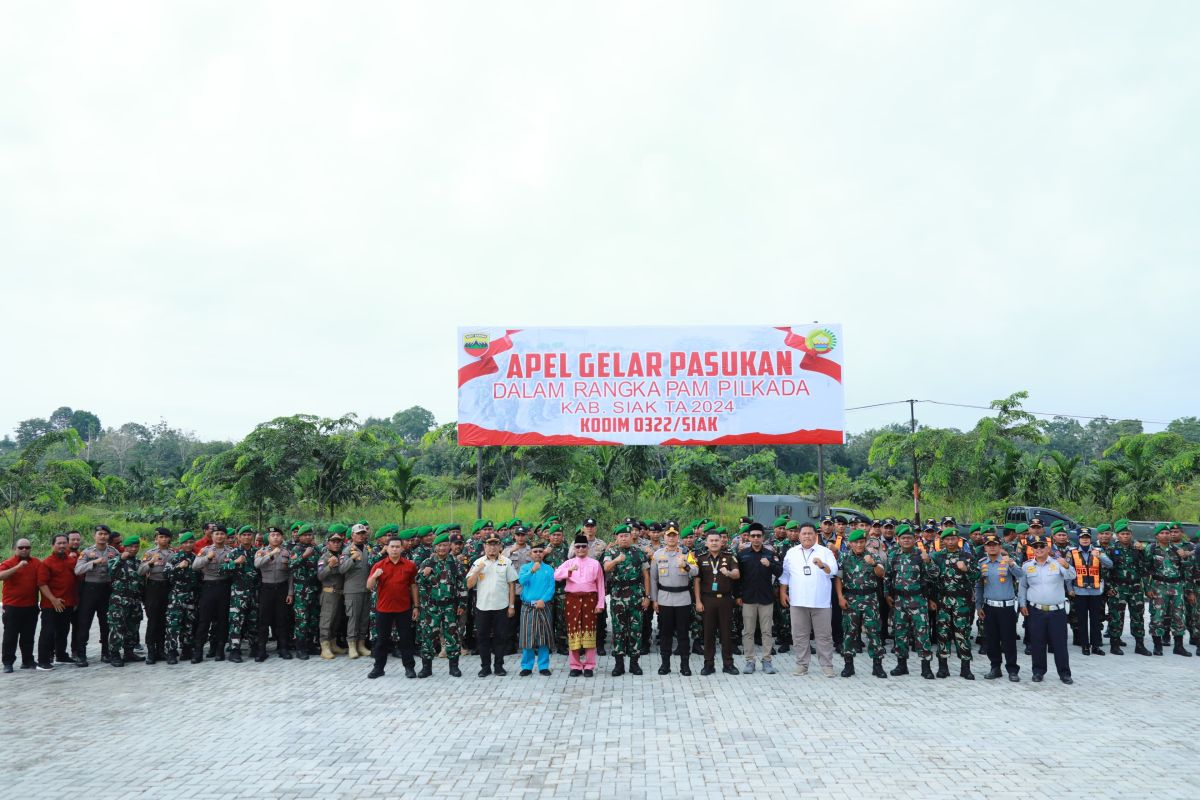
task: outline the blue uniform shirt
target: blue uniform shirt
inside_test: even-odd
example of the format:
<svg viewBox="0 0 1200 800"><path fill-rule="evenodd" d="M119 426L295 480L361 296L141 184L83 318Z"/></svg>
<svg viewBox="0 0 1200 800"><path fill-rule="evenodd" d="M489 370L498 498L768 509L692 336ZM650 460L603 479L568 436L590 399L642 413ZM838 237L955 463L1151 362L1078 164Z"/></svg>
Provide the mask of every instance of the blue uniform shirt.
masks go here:
<svg viewBox="0 0 1200 800"><path fill-rule="evenodd" d="M1044 563L1039 563L1034 559L1024 562L1021 571L1018 595L1019 606L1024 607L1034 605L1057 605L1065 603L1066 599L1065 583L1075 578L1075 571L1071 566L1064 567L1055 559L1048 557Z"/></svg>
<svg viewBox="0 0 1200 800"><path fill-rule="evenodd" d="M518 577L518 581L522 588L520 595L522 602L532 604L539 600L549 602L553 599L555 587L554 568L543 563L537 571L533 571L534 562L526 562L521 568Z"/></svg>
<svg viewBox="0 0 1200 800"><path fill-rule="evenodd" d="M975 603L977 609L984 608L984 600L1009 601L1016 599L1018 586L1021 575L1021 568L1013 558L1002 552L994 558L983 558L978 562L981 570L981 576L976 586Z"/></svg>

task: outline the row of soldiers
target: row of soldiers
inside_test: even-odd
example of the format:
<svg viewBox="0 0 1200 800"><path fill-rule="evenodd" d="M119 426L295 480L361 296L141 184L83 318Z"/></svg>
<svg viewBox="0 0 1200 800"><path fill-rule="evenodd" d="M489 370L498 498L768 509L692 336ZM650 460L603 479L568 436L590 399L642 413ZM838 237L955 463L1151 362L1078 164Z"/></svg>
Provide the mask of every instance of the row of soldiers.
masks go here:
<svg viewBox="0 0 1200 800"><path fill-rule="evenodd" d="M153 547L142 553L139 537L120 537L101 524L94 532L94 545L80 550L77 536L54 537L81 582L76 606L54 616L74 627L73 656L57 645L57 657L87 666L86 646L93 615L102 621L102 657L117 665L136 659L143 612L147 618L146 662L202 661L206 642L212 658L241 662L243 644L258 662L267 659L267 641L274 638L281 659L368 655L375 603L365 580L392 538L401 540L404 556L417 566L422 611L416 635L424 676L437 654L449 656L455 672L461 651L474 649L473 596L465 577L489 537L501 538L504 556L519 570L535 544L545 546L544 563L553 568L571 556L562 523L553 517L539 522L477 520L466 536L457 523L407 528L389 524L374 532L366 522L330 525L320 545L313 524L302 522L260 533L248 525L234 531L209 523L200 537L157 529ZM1151 654L1144 644L1147 599L1155 654L1173 642L1180 654L1185 633L1200 640L1195 599L1200 561L1177 523L1158 525L1154 544L1134 542L1126 520L1072 533L1034 518L1029 525L972 525L964 542L952 517L919 525L889 519L851 525L843 518L829 515L819 523L819 541L838 555L847 602L834 604L834 640L843 656L865 648L877 666L890 627L900 673L910 650L920 653L925 675L936 645L940 675L947 675L950 652L969 662L971 625L976 616L981 558L990 539L1018 566L1031 558L1035 541L1048 541L1052 556L1077 562L1076 598L1104 586L1101 597L1112 653L1121 654L1126 614L1138 654ZM613 528L612 544L598 537L596 519L588 518L574 530L588 539L588 554L606 564L607 611L597 616L601 655L611 616L613 649L620 669L650 651L652 615L644 577L668 530L679 531L679 547L694 559L704 551L709 534L719 534L722 551L736 555L751 546L748 518L732 533L711 520L653 522L631 517ZM798 543L801 523L780 516L762 545L781 559ZM787 612L776 599L772 633L776 649L785 653L792 645ZM559 653L567 652L561 584L555 594L555 634ZM701 615L693 610L689 637L693 653L702 651ZM1088 652L1100 651L1098 637L1076 624L1076 641ZM506 649L515 652L520 602ZM732 615L733 641L741 641L741 614ZM1090 563L1093 536L1097 564Z"/></svg>

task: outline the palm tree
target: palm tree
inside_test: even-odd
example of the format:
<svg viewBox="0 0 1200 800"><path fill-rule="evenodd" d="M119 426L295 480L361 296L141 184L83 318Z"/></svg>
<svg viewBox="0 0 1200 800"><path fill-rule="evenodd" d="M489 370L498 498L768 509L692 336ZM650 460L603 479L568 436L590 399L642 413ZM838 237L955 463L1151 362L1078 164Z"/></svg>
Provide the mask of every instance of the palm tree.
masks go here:
<svg viewBox="0 0 1200 800"><path fill-rule="evenodd" d="M413 474L414 461L397 454L394 468L387 471L387 482L385 486L385 494L399 506L401 517L400 525L405 526L407 513L412 510L417 491L423 482L422 478Z"/></svg>

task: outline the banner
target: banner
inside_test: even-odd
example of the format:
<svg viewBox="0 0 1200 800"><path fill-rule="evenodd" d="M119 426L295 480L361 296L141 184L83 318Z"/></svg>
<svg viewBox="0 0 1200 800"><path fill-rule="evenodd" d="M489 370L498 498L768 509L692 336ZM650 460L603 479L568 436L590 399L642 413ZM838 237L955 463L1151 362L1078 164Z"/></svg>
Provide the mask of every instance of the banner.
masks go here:
<svg viewBox="0 0 1200 800"><path fill-rule="evenodd" d="M844 439L843 344L841 325L816 323L781 327L759 326L494 328L482 326L458 328L458 440L460 445L619 445L842 444Z"/></svg>

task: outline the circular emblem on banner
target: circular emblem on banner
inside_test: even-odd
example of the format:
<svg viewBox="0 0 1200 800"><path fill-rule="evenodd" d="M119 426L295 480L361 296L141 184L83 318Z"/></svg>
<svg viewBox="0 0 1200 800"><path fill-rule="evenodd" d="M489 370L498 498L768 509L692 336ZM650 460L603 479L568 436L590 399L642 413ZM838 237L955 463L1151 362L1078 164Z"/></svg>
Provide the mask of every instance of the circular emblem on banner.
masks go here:
<svg viewBox="0 0 1200 800"><path fill-rule="evenodd" d="M463 340L463 348L468 355L478 358L487 350L491 339L487 333L469 333L464 335Z"/></svg>
<svg viewBox="0 0 1200 800"><path fill-rule="evenodd" d="M837 344L837 339L835 335L832 331L823 328L811 331L806 337L805 342L808 349L815 354L819 355L823 355L827 354L835 349Z"/></svg>

